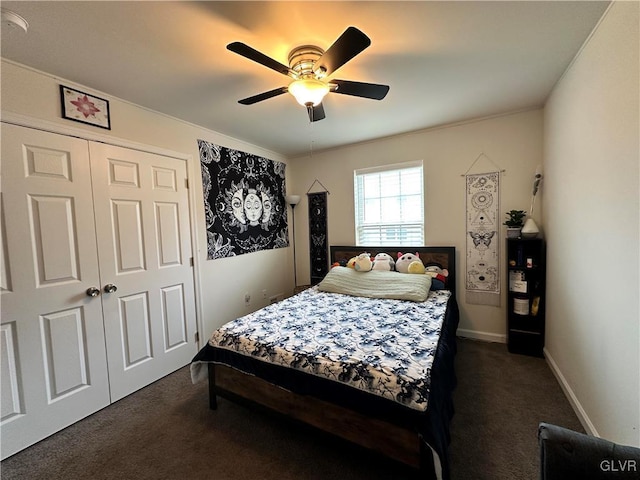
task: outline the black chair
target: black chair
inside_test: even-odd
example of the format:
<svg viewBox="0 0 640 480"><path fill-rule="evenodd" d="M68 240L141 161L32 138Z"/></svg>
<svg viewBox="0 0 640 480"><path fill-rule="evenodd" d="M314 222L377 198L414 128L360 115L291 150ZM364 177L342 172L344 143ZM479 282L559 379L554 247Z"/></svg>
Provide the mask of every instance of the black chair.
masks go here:
<svg viewBox="0 0 640 480"><path fill-rule="evenodd" d="M640 448L616 444L604 439L583 434L554 425L545 423L540 423L538 431L538 436L540 448L540 480L640 480Z"/></svg>

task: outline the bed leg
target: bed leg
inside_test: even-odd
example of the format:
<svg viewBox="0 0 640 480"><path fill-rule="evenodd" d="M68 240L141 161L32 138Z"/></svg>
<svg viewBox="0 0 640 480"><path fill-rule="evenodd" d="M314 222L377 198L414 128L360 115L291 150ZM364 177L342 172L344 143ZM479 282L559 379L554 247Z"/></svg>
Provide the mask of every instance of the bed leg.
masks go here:
<svg viewBox="0 0 640 480"><path fill-rule="evenodd" d="M208 366L209 388L209 406L211 410L216 410L217 408L216 381L215 383L215 366L213 363L209 363Z"/></svg>

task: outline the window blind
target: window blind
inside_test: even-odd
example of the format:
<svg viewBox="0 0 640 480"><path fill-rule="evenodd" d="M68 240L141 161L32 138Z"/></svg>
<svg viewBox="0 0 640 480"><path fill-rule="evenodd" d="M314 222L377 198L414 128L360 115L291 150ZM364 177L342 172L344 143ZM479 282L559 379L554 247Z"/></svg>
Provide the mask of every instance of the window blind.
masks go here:
<svg viewBox="0 0 640 480"><path fill-rule="evenodd" d="M356 243L360 245L402 245L412 246L424 244L423 187L423 173L422 162L401 167L395 166L390 167L356 171L354 175L356 226Z"/></svg>

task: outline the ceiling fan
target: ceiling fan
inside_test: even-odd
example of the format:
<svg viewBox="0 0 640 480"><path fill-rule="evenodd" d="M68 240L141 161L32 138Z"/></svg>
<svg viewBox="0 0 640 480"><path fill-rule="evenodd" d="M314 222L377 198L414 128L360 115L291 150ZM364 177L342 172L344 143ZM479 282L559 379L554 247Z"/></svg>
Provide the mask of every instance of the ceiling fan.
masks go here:
<svg viewBox="0 0 640 480"><path fill-rule="evenodd" d="M326 93L336 93L378 100L382 100L389 90L389 86L376 84L334 79L329 81L325 79L369 46L372 42L362 31L352 26L347 28L337 40L325 51L315 45L305 45L294 48L288 55L289 67L241 42L234 42L227 45L227 49L294 79L289 85L278 88L239 100L239 104L250 105L286 93L291 93L301 105L306 106L310 122L314 122L326 118L322 101Z"/></svg>

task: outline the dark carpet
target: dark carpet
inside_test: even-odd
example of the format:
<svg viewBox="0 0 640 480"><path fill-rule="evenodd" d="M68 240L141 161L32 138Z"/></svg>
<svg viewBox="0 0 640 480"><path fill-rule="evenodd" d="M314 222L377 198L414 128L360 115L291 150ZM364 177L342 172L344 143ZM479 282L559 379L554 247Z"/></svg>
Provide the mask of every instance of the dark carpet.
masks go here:
<svg viewBox="0 0 640 480"><path fill-rule="evenodd" d="M208 410L207 384L192 385L187 366L2 462L0 473L3 480L22 479L90 479L149 480L174 479L256 480L406 480L416 478L415 471L306 427L220 399L217 411ZM505 345L460 339L456 365L459 383L454 395L456 410L451 426L452 439L450 447L452 480L535 480L538 476L537 426L541 420L583 432L580 424L544 359L508 354Z"/></svg>

